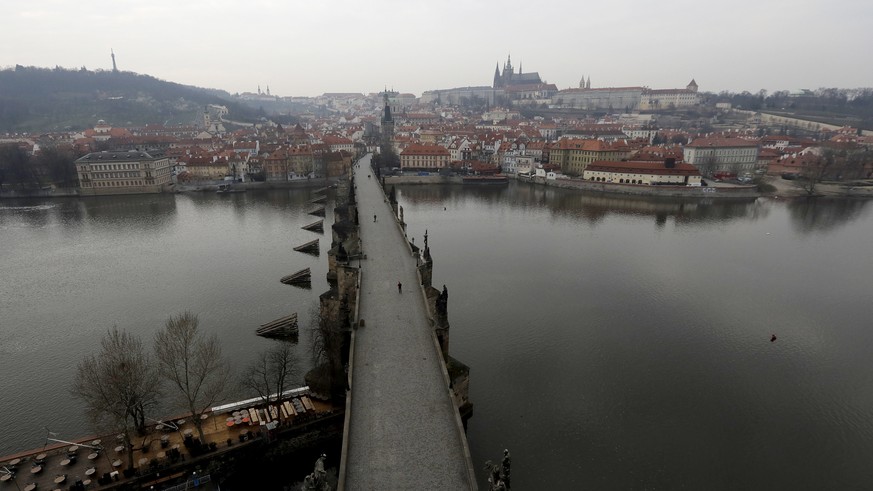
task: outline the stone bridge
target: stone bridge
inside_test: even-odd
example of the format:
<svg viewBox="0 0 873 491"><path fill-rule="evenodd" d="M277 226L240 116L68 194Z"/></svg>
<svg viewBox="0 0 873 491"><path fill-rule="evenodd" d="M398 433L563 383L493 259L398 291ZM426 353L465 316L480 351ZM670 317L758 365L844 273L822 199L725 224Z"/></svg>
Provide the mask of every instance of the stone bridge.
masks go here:
<svg viewBox="0 0 873 491"><path fill-rule="evenodd" d="M352 334L349 361L349 385L339 487L346 490L471 490L477 487L469 450L459 411L458 381L462 378L465 392L467 370L461 378L457 377L457 366L463 366L448 356L448 324L444 316L448 293L431 287L429 249L421 251L406 240L402 215L395 202L385 194L370 166L370 157L366 156L354 167L353 179L363 257L360 261L360 286L357 306L356 328ZM349 264L357 268L358 259L350 259Z"/></svg>

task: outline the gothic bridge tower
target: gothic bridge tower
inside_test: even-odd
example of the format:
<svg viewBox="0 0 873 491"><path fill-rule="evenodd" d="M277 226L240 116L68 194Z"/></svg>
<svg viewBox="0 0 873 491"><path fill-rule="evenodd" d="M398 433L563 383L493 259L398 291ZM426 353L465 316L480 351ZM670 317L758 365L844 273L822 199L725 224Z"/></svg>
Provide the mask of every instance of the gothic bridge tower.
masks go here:
<svg viewBox="0 0 873 491"><path fill-rule="evenodd" d="M394 120L391 111L387 88L383 94L384 100L384 107L381 122L381 126L382 144L391 146L394 134Z"/></svg>

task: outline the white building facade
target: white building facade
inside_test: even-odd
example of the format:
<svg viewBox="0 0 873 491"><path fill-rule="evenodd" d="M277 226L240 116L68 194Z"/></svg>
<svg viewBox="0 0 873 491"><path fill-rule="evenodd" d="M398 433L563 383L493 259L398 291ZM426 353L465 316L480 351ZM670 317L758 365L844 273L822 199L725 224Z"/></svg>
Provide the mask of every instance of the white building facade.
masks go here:
<svg viewBox="0 0 873 491"><path fill-rule="evenodd" d="M171 184L172 174L172 166L169 159L165 157L155 157L145 152L139 151L117 152L103 151L90 153L78 159L75 163L82 195L141 194L163 192Z"/></svg>
<svg viewBox="0 0 873 491"><path fill-rule="evenodd" d="M685 162L694 165L703 175L710 176L720 173L731 174L735 176L754 172L758 163L758 154L759 150L757 142L738 138L699 138L686 145L683 150Z"/></svg>

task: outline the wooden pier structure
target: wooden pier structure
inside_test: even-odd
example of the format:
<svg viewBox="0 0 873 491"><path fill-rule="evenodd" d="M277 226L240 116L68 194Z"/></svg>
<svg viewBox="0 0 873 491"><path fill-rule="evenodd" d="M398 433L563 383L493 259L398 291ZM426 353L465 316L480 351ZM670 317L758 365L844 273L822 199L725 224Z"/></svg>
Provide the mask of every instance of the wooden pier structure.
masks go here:
<svg viewBox="0 0 873 491"><path fill-rule="evenodd" d="M285 276L280 279L280 283L291 285L298 285L306 283L311 283L311 271L309 267L291 274Z"/></svg>
<svg viewBox="0 0 873 491"><path fill-rule="evenodd" d="M310 231L321 233L323 233L323 220L319 220L317 221L301 227L301 228L305 230Z"/></svg>
<svg viewBox="0 0 873 491"><path fill-rule="evenodd" d="M311 241L299 246L294 247L294 251L301 252L318 256L320 252L319 249L319 239L314 239L316 240Z"/></svg>
<svg viewBox="0 0 873 491"><path fill-rule="evenodd" d="M284 338L297 336L299 331L298 328L298 316L296 312L292 314L261 325L256 331L257 335L265 337Z"/></svg>

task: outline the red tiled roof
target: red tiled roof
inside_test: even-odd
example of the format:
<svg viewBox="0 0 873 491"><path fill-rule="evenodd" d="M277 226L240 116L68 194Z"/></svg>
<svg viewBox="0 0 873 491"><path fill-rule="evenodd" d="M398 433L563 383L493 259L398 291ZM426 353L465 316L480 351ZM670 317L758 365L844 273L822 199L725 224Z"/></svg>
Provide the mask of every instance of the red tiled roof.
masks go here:
<svg viewBox="0 0 873 491"><path fill-rule="evenodd" d="M350 145L354 143L349 139L344 137L333 135L326 135L321 139L325 144L332 145Z"/></svg>
<svg viewBox="0 0 873 491"><path fill-rule="evenodd" d="M739 138L721 137L713 138L709 137L697 138L692 142L686 145L686 147L696 148L715 147L755 147L758 145L756 141L752 141Z"/></svg>
<svg viewBox="0 0 873 491"><path fill-rule="evenodd" d="M663 161L659 162L649 161L644 162L638 161L594 161L586 167L586 171L614 172L629 173L641 173L661 175L699 175L698 169L693 165L685 163L675 163L673 168L667 168Z"/></svg>
<svg viewBox="0 0 873 491"><path fill-rule="evenodd" d="M605 151L625 151L629 150L628 145L622 141L607 142L602 140L578 139L565 138L558 141L552 148L557 148L563 150Z"/></svg>
<svg viewBox="0 0 873 491"><path fill-rule="evenodd" d="M401 155L426 155L449 156L449 151L444 147L437 145L411 144L401 152Z"/></svg>

